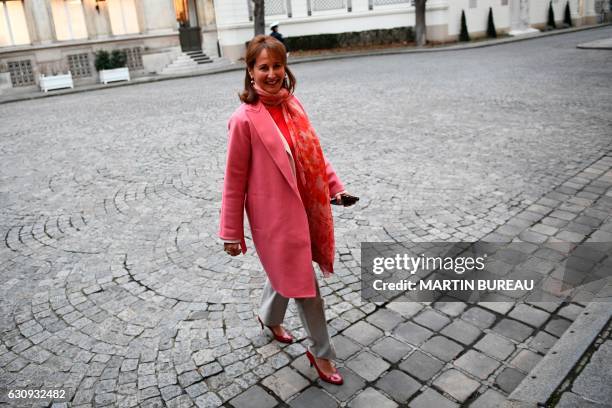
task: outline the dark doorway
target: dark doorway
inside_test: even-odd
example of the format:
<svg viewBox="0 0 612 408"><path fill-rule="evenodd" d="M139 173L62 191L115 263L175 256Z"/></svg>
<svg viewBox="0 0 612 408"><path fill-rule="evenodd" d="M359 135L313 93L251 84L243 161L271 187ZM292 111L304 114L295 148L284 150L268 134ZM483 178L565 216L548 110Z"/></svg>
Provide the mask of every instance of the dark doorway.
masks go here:
<svg viewBox="0 0 612 408"><path fill-rule="evenodd" d="M202 47L202 40L201 29L198 22L196 0L176 0L174 1L177 20L179 23L179 39L182 51L186 52L195 51L201 51Z"/></svg>

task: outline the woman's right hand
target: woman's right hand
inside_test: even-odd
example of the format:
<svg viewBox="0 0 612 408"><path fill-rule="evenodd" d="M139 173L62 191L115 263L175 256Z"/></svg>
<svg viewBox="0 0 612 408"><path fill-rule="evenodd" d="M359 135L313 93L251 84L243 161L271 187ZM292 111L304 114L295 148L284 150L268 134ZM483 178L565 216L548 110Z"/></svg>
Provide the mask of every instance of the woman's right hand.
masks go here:
<svg viewBox="0 0 612 408"><path fill-rule="evenodd" d="M240 244L238 243L224 243L224 251L230 255L231 256L235 256L239 255L241 251L240 248Z"/></svg>

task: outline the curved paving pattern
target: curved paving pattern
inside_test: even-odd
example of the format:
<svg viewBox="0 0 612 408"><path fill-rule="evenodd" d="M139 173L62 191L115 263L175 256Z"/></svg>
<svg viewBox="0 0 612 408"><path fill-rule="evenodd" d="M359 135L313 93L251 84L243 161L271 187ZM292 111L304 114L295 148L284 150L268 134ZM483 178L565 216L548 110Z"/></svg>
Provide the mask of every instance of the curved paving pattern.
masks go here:
<svg viewBox="0 0 612 408"><path fill-rule="evenodd" d="M489 48L453 52L361 58L295 65L299 93L320 135L328 156L350 189L362 197L357 209L335 209L338 259L337 276L321 282L330 321L343 362L348 385L340 390L312 383L314 373L305 366L302 343L282 347L262 335L253 317L265 279L251 243L247 256L230 259L222 253L216 235L225 153L226 120L236 105L240 72L126 87L2 105L0 211L0 312L0 388L65 388L72 406L217 406L226 402L238 407L244 399L277 404L309 388L292 401L346 402L363 387L354 404L367 397L416 402L446 398L449 404L483 398L490 402L506 394L561 332L576 310L566 310L549 331L521 327L526 338L503 340L504 325L523 324L506 317L509 310L490 310L458 304L378 306L359 301L359 241L477 240L497 230L549 192L610 150L610 53L575 49L575 44L610 36L612 29L606 28ZM461 366L467 359L445 366L453 358L439 352L462 347L448 340L457 329L471 339L461 339L482 362L478 368ZM402 377L416 360L444 373L410 380ZM478 353L498 341L512 349L507 356L487 356ZM395 381L417 385L412 395L395 395L386 388ZM302 341L305 335L293 307L288 310L287 325ZM459 380L468 389L479 390L468 398L452 387ZM390 350L413 354L401 362ZM409 336L420 331L426 335L419 342Z"/></svg>

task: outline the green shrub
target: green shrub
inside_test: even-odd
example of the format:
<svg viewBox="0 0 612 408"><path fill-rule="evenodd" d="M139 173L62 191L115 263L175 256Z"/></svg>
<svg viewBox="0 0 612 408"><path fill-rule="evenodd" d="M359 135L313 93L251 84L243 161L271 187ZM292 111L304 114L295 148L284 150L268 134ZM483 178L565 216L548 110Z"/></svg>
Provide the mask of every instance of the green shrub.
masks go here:
<svg viewBox="0 0 612 408"><path fill-rule="evenodd" d="M461 18L461 29L459 37L459 41L470 41L470 38L467 26L465 14L463 9L462 11Z"/></svg>
<svg viewBox="0 0 612 408"><path fill-rule="evenodd" d="M113 68L121 68L126 66L127 64L127 57L125 52L123 51L117 50L113 50L111 53L110 57L110 61Z"/></svg>
<svg viewBox="0 0 612 408"><path fill-rule="evenodd" d="M95 62L95 67L97 71L105 70L107 69L111 69L110 55L107 51L101 50L96 53Z"/></svg>
<svg viewBox="0 0 612 408"><path fill-rule="evenodd" d="M335 48L361 46L378 45L414 41L412 27L398 27L400 28L389 29L371 30L356 32L347 32L335 34L325 34L287 37L285 38L288 49L292 51L303 50L331 49Z"/></svg>
<svg viewBox="0 0 612 408"><path fill-rule="evenodd" d="M552 0L549 4L548 17L547 25L547 29L555 29L556 27L555 21L554 12L552 4Z"/></svg>
<svg viewBox="0 0 612 408"><path fill-rule="evenodd" d="M572 27L572 23L571 16L569 1L566 4L564 19L564 26L567 27Z"/></svg>
<svg viewBox="0 0 612 408"><path fill-rule="evenodd" d="M127 64L127 57L124 51L114 50L109 54L109 51L101 50L96 53L95 62L94 64L97 71L106 70L125 67Z"/></svg>
<svg viewBox="0 0 612 408"><path fill-rule="evenodd" d="M492 38L496 38L497 36L496 30L493 17L492 7L490 7L489 11L488 20L487 33L488 37Z"/></svg>

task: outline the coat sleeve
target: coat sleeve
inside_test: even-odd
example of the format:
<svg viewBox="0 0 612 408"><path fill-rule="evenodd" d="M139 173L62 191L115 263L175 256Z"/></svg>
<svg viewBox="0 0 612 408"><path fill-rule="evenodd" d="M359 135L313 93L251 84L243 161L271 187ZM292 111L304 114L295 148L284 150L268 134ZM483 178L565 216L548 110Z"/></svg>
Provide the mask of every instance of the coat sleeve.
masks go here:
<svg viewBox="0 0 612 408"><path fill-rule="evenodd" d="M337 175L330 162L324 157L325 161L326 171L328 182L330 197L334 197L338 193L345 191L345 188L339 177Z"/></svg>
<svg viewBox="0 0 612 408"><path fill-rule="evenodd" d="M228 126L228 146L226 167L223 188L220 219L219 237L223 240L230 241L240 241L242 252L246 253L246 246L244 238L244 209L251 155L250 128L247 120L235 115L230 120Z"/></svg>

